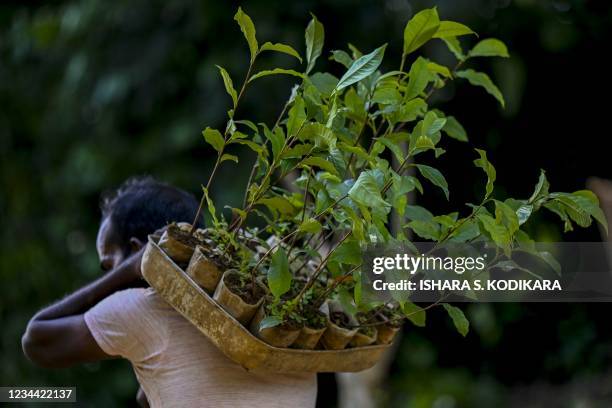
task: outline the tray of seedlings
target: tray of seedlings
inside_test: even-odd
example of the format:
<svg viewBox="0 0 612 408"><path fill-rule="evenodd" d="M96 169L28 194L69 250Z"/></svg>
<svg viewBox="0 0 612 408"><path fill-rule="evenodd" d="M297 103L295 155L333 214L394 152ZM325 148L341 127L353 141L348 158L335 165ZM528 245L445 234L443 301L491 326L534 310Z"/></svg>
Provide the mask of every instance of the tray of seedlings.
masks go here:
<svg viewBox="0 0 612 408"><path fill-rule="evenodd" d="M312 372L359 371L374 365L391 343L406 318L418 326L425 325L425 310L399 295L390 302L373 301L363 293L368 276L362 265L362 248L387 244L413 246L410 236L437 243L488 240L504 248L487 267L508 267L509 260L499 261L516 245L529 252L529 236L519 228L533 212L545 207L562 216L568 228L573 220L583 227L602 217L595 197L591 192L551 193L543 172L531 199L493 200L495 170L482 149L473 163L487 173L486 194L472 212L462 217L457 212L435 216L425 208L408 204L407 193L424 193L423 182L440 189L448 200L448 187L443 174L429 164L447 151L440 146L448 137L467 143L466 132L455 118L429 106L429 96L456 78L483 87L503 105L503 97L485 73L459 68L472 57L508 56L505 45L496 39L482 39L467 52L457 37L474 34L466 25L440 20L435 8L420 11L407 23L401 60L387 63L400 69L381 73L386 44L366 54L351 46L349 51L335 50L330 57L344 74L338 78L331 73L313 72L317 58L323 54L324 28L314 15L305 31L305 61L290 45L268 42L260 44L252 21L240 8L234 17L247 41L250 54L246 78L236 89L230 73L218 66L231 105L222 131L207 127L202 133L205 141L216 153L216 160L202 192L201 202L192 224L170 224L161 237L150 236L142 262L143 275L153 288L232 360L250 370L285 372ZM297 81L272 127L237 116L242 95L256 83L277 75L289 75ZM238 152L252 164L240 207L218 207L208 195L220 166L239 161ZM413 54L428 41L443 41L458 61L453 69ZM298 69L259 69L260 58L269 53L281 53L304 64ZM459 308L436 301L445 308L460 333L466 335L469 325ZM203 218L207 227L199 230ZM464 279L475 278L466 272Z"/></svg>
<svg viewBox="0 0 612 408"><path fill-rule="evenodd" d="M229 358L249 370L281 372L310 372L359 371L373 366L391 341L392 335L381 336L377 344L377 336L363 337L356 328L348 328L352 320L332 303L331 312L327 301L316 308L285 313L288 317L279 323L274 316L282 315L274 308L287 307L288 296L283 296L284 301L276 302L265 284L266 279L254 279L236 269L224 269L224 262L219 262L220 256L206 247L212 241L204 239L196 244L194 239L176 240L168 236L175 234L179 226L170 226L168 232L161 237L150 236L143 258L142 269L145 278L167 302L199 329L207 337ZM309 290L305 292L304 305L308 305L306 298L312 299L317 290ZM293 294L297 296L296 289L305 287L306 281L301 281L299 285L293 284ZM200 231L194 236L206 236L207 231ZM398 328L390 328L393 333Z"/></svg>

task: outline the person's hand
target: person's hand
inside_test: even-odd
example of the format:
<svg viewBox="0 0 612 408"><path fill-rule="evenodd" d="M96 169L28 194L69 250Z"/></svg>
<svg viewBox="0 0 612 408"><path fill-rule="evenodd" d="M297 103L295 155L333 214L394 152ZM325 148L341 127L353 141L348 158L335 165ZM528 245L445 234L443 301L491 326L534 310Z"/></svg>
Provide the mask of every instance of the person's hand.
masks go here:
<svg viewBox="0 0 612 408"><path fill-rule="evenodd" d="M131 254L120 263L111 273L118 275L123 277L122 281L130 285L138 282L143 279L141 268L141 264L145 246L136 251Z"/></svg>

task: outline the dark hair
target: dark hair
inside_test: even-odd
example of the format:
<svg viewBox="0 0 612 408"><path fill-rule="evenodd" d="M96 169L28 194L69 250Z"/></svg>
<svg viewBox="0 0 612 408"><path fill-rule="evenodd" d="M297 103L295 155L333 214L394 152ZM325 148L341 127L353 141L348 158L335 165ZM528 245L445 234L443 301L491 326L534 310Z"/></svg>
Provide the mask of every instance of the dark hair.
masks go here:
<svg viewBox="0 0 612 408"><path fill-rule="evenodd" d="M100 203L103 218L110 217L113 235L121 247L128 250L130 238L134 237L146 242L147 235L152 233L171 222L192 222L198 207L198 202L194 196L180 189L165 183L160 182L149 176L143 177L133 177L124 182L118 189L103 194Z"/></svg>

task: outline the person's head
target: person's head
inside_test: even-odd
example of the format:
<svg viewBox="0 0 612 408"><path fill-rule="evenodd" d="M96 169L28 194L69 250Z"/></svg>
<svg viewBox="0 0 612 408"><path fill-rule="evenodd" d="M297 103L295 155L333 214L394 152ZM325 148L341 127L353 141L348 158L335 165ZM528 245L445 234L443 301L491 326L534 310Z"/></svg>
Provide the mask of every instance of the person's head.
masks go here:
<svg viewBox="0 0 612 408"><path fill-rule="evenodd" d="M192 222L197 210L198 202L193 195L170 185L157 181L151 177L135 177L127 180L116 190L103 194L100 203L102 218L97 238L97 248L102 269L109 270L115 267L131 254L139 250L146 242L147 236L171 222Z"/></svg>

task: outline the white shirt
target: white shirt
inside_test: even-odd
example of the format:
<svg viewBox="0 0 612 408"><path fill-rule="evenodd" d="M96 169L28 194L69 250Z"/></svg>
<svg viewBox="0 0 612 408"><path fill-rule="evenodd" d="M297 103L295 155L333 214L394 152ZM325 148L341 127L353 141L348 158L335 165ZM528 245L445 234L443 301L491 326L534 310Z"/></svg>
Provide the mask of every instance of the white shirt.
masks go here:
<svg viewBox="0 0 612 408"><path fill-rule="evenodd" d="M136 288L117 292L103 300L85 314L85 322L101 349L108 354L125 358L131 362L138 380L144 391L151 407L297 407L314 407L317 393L316 375L312 373L288 374L262 373L251 373L227 358L197 329L157 295L153 289Z"/></svg>

